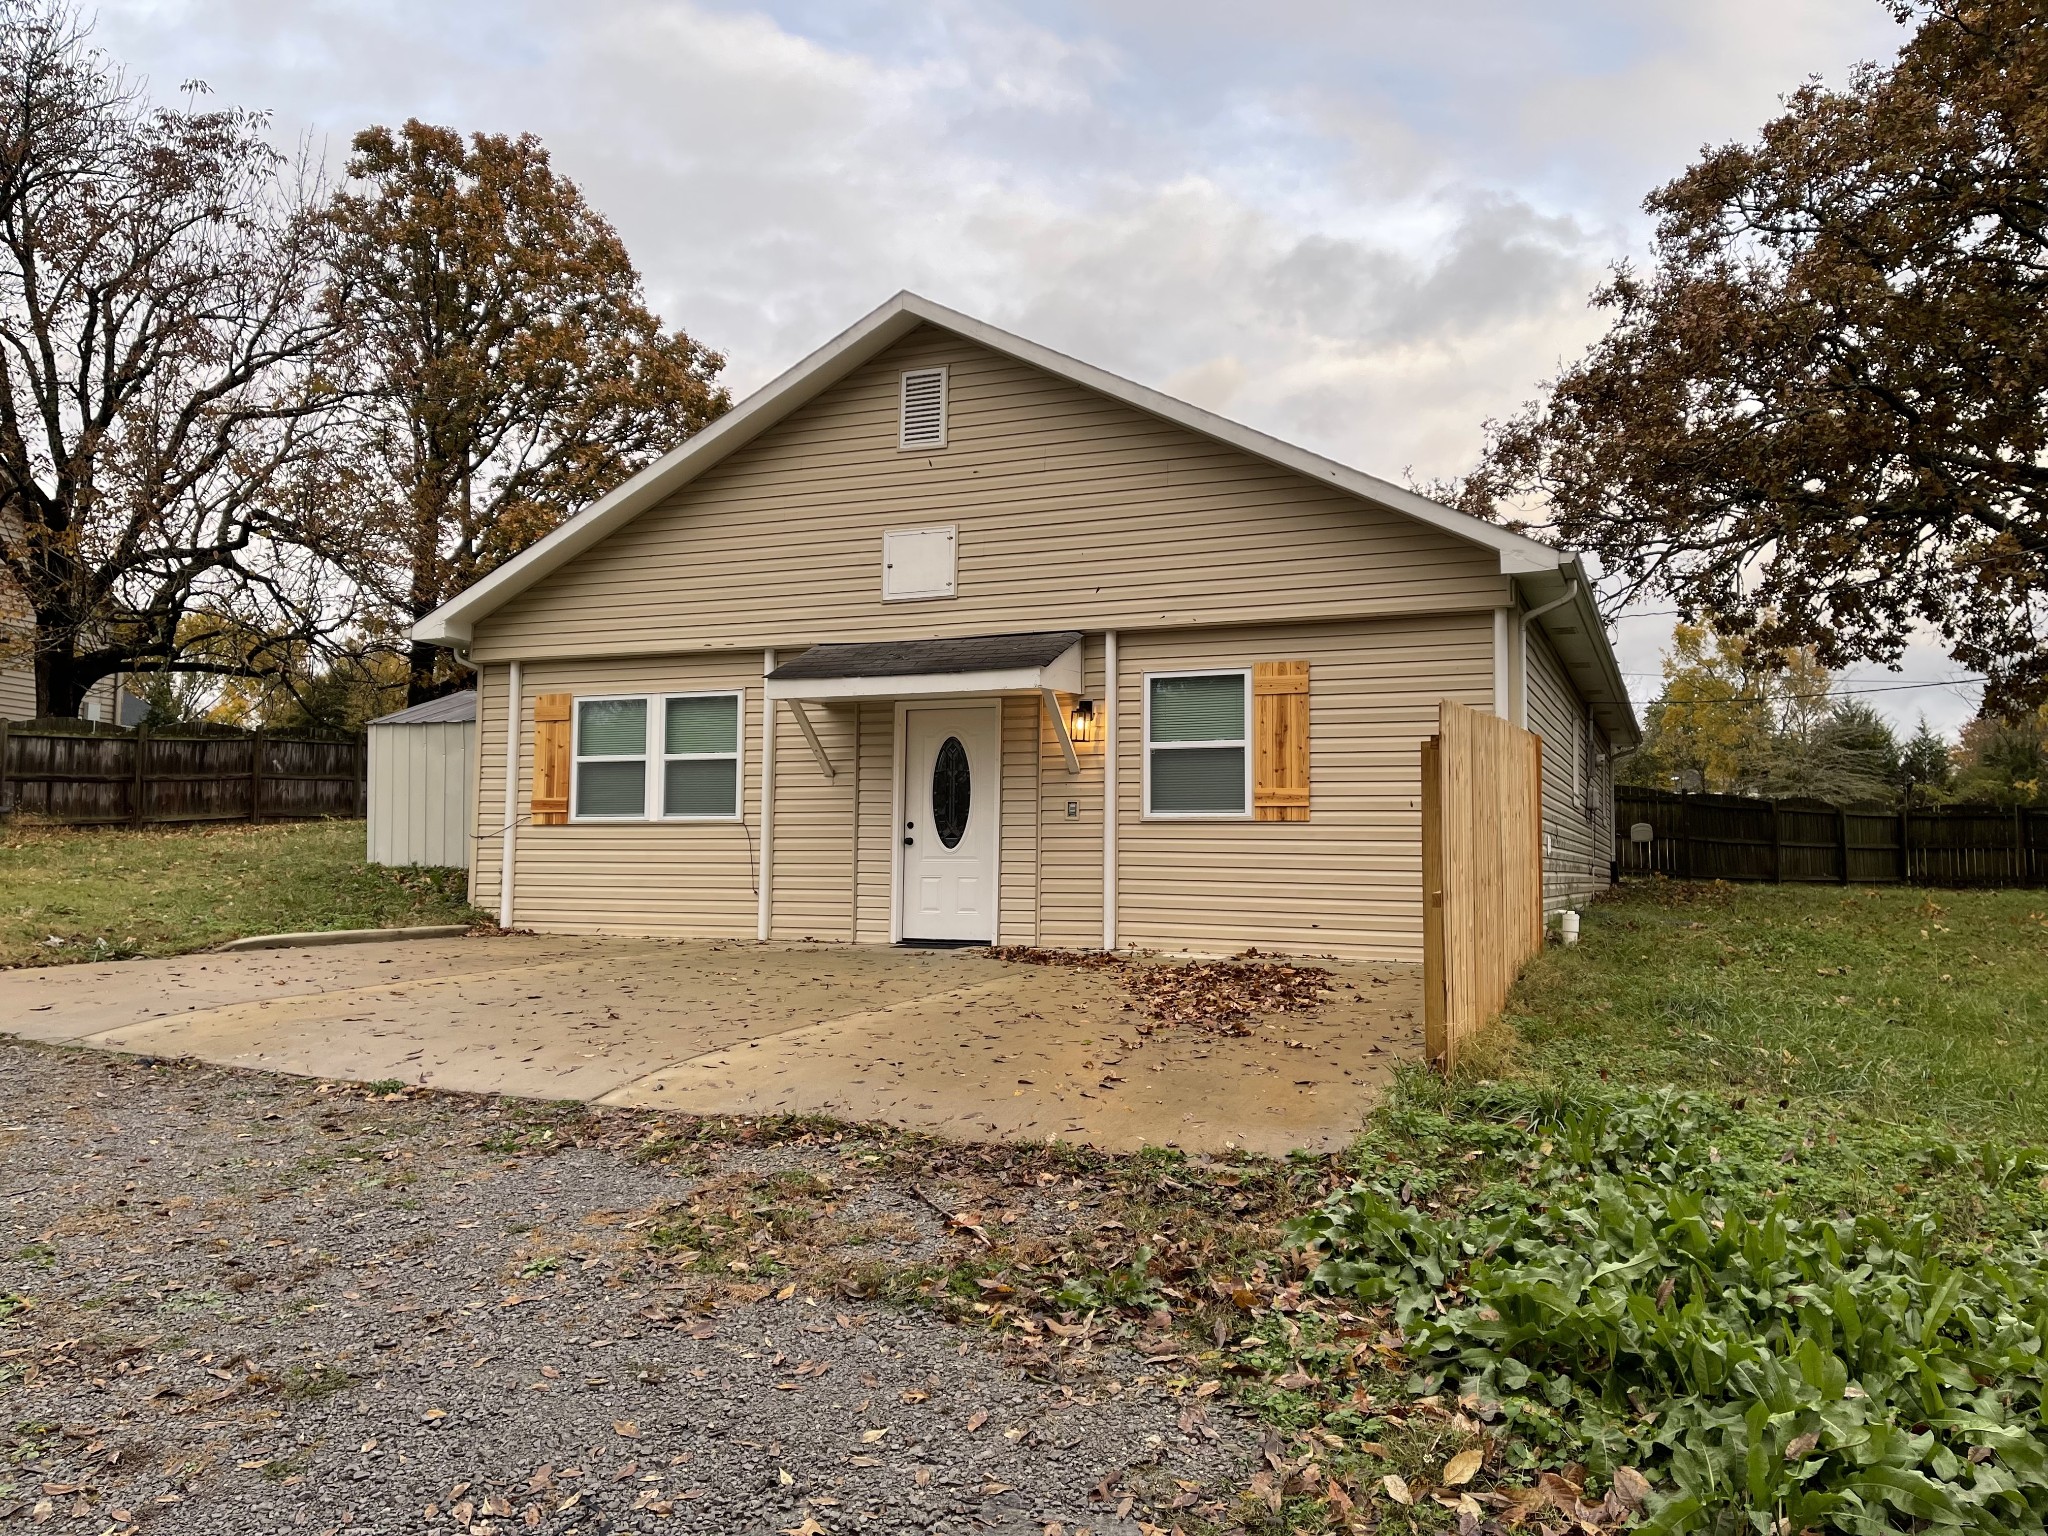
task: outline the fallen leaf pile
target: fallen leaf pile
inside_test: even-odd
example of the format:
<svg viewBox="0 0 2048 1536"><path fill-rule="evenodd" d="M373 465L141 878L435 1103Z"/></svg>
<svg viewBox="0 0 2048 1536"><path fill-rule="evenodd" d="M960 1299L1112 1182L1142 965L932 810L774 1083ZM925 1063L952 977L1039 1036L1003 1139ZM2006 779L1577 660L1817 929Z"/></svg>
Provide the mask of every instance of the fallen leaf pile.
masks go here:
<svg viewBox="0 0 2048 1536"><path fill-rule="evenodd" d="M1218 1035L1248 1035L1251 1020L1258 1015L1311 1009L1321 1003L1334 984L1331 972L1321 967L1264 959L1255 949L1219 962L1137 962L1113 954L1007 946L990 950L992 957L1019 963L1117 970L1119 982L1135 1001L1129 1005L1149 1015L1136 1029L1143 1036L1162 1026L1186 1026Z"/></svg>

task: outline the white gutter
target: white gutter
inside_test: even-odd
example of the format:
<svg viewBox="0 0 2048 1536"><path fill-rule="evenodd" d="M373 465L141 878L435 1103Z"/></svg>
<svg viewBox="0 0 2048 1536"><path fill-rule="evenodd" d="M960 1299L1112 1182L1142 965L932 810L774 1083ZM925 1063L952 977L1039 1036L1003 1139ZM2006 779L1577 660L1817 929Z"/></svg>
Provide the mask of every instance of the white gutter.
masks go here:
<svg viewBox="0 0 2048 1536"><path fill-rule="evenodd" d="M513 928L518 788L520 765L520 731L523 708L521 663L515 659L509 666L502 833L498 924L504 929Z"/></svg>
<svg viewBox="0 0 2048 1536"><path fill-rule="evenodd" d="M1572 581L1567 586L1562 596L1522 615L1519 632L1520 689L1516 704L1517 713L1513 723L1526 728L1528 715L1529 679L1528 652L1528 634L1530 624L1542 616L1572 601L1578 594L1578 581Z"/></svg>
<svg viewBox="0 0 2048 1536"><path fill-rule="evenodd" d="M1118 941L1118 692L1118 636L1116 630L1104 633L1104 721L1105 751L1103 824L1104 828L1102 875L1103 879L1103 950L1115 951Z"/></svg>
<svg viewBox="0 0 2048 1536"><path fill-rule="evenodd" d="M757 938L764 942L769 939L772 925L773 793L776 760L775 748L777 701L766 691L765 682L762 709L762 746L760 766L760 868L758 886ZM776 652L772 647L763 651L763 679L776 668Z"/></svg>

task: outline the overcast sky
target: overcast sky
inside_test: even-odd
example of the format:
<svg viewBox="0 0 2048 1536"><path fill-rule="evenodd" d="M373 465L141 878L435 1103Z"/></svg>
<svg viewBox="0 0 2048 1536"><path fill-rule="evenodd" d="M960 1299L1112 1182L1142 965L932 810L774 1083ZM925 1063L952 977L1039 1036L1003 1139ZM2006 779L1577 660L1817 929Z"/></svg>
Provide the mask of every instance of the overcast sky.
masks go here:
<svg viewBox="0 0 2048 1536"><path fill-rule="evenodd" d="M736 393L756 387L899 288L910 288L1123 374L1392 479L1453 475L1470 466L1485 418L1514 409L1599 329L1584 300L1609 263L1644 247L1640 199L1710 143L1749 135L1807 75L1838 81L1856 60L1889 57L1900 33L1878 0L1447 0L1072 0L1010 5L984 0L469 0L105 0L99 38L166 97L198 78L222 101L272 110L282 136L312 135L338 165L356 128L418 116L465 130L534 131L621 231L663 315L725 352ZM1974 711L1974 689L1941 687L1869 695L1896 718L1952 728ZM1622 623L1619 648L1640 700L1652 696L1669 619L1652 614ZM1916 650L1903 677L1874 671L1851 686L1884 686L1956 675L1934 649Z"/></svg>

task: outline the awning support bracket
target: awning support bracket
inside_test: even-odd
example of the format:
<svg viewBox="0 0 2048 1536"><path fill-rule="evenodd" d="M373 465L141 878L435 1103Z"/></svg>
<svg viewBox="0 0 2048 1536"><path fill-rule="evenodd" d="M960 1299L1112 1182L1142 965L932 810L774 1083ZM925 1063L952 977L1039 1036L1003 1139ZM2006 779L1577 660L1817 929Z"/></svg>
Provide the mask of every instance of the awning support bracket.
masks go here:
<svg viewBox="0 0 2048 1536"><path fill-rule="evenodd" d="M802 701L790 700L789 704L800 731L807 743L823 775L828 781L836 778L836 773L810 720Z"/></svg>
<svg viewBox="0 0 2048 1536"><path fill-rule="evenodd" d="M1046 688L1040 690L1046 712L1063 753L1067 771L1071 775L1079 775L1080 769L1077 752L1069 730L1064 711L1055 690Z"/></svg>

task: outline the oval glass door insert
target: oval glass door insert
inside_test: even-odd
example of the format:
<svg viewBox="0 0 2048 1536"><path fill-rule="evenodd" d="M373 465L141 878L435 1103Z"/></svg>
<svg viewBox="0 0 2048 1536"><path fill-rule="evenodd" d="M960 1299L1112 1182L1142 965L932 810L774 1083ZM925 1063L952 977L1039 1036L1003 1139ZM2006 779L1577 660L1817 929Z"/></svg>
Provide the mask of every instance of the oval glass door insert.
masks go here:
<svg viewBox="0 0 2048 1536"><path fill-rule="evenodd" d="M938 748L933 772L932 795L932 811L934 827L943 845L949 849L957 847L962 840L969 816L971 786L968 754L958 737L950 736Z"/></svg>

